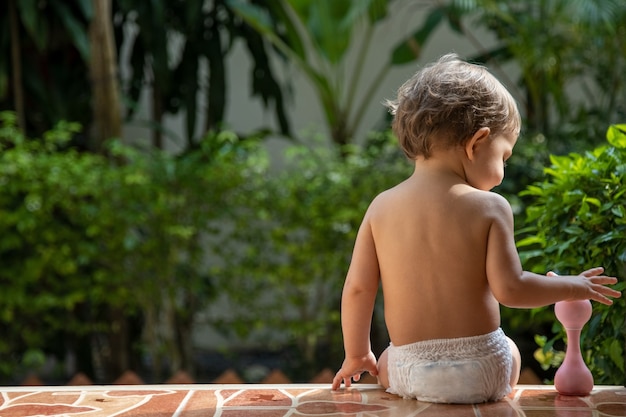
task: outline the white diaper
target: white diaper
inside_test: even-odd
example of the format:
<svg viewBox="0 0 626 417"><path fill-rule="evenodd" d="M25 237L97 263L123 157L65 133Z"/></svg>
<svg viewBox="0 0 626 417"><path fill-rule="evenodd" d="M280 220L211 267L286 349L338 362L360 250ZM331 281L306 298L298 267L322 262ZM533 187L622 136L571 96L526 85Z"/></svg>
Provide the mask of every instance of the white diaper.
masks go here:
<svg viewBox="0 0 626 417"><path fill-rule="evenodd" d="M421 401L441 403L477 403L500 400L510 392L510 379L513 362L511 350L507 338L500 328L489 334L462 338L429 340L401 346L390 345L388 352L388 376L390 385L387 392L399 395L405 398L415 398Z"/></svg>

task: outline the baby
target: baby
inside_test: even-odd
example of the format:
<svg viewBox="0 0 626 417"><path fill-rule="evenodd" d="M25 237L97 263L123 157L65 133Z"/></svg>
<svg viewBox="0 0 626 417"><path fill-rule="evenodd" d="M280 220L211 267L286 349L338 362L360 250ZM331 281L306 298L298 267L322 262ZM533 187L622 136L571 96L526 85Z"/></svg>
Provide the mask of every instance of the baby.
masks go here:
<svg viewBox="0 0 626 417"><path fill-rule="evenodd" d="M408 179L377 196L370 205L359 229L342 296L342 325L346 358L331 384L334 391L343 383L347 387L365 371L376 376L388 392L423 401L451 403L475 403L498 400L507 395L518 380L521 360L519 350L500 328L499 304L521 308L545 306L563 300L590 299L607 305L622 294L606 286L617 282L616 278L604 276L602 267L590 269L576 276L545 276L523 271L514 240L513 213L506 199L490 190L503 181L505 162L511 155L520 130L521 120L515 101L502 84L483 67L464 62L452 53L419 71L399 89L397 99L387 103L394 117L393 128L404 152L415 164L414 172ZM384 315L391 343L377 361L371 349L369 336L374 303L381 282L384 299Z"/></svg>

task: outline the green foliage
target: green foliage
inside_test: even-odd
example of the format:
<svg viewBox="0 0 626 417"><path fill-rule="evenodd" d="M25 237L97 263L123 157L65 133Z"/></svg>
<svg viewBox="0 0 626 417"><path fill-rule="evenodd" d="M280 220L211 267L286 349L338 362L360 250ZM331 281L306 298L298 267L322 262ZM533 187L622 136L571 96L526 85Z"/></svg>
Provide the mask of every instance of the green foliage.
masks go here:
<svg viewBox="0 0 626 417"><path fill-rule="evenodd" d="M214 279L210 274L212 258L204 256L213 245L221 245L220 241L207 241L206 236L212 236L233 207L228 201L258 159L248 156L257 154L257 140L241 140L231 133L211 133L201 142L198 150L178 157L159 152L142 152L117 144L112 145L110 152L117 159L109 160L102 156L78 152L66 145L80 129L79 125L62 122L38 140L28 140L17 129L14 113L0 113L0 185L0 280L3 290L0 294L0 377L17 376L20 370L35 365L42 352L60 354L78 347L70 344L81 336L97 334L112 335L117 324L111 322L111 312L122 310L125 316L140 316L144 319L143 347L158 370L162 358L167 357L171 367L191 369L191 328L195 316L215 295ZM52 343L60 334L65 339L62 345ZM130 335L138 343L140 335Z"/></svg>
<svg viewBox="0 0 626 417"><path fill-rule="evenodd" d="M288 338L274 342L298 345L305 361L310 367L320 346L333 347L340 359L339 298L356 231L368 204L377 193L410 175L410 168L389 133L371 135L367 147L340 152L324 143L311 147L290 145L286 165L278 172L272 169L260 142L252 138L242 139L229 132L210 133L195 151L177 157L158 151L139 151L114 142L110 147L111 161L100 155L78 153L68 145L80 126L64 122L38 140L27 140L16 128L13 113L2 113L0 140L4 148L0 158L0 251L2 292L0 296L1 354L0 369L4 378L41 365L43 354L63 354L81 335L112 335L111 311L140 317L144 323L138 353L150 359L153 371L161 368L166 359L173 368L191 369L191 333L200 312L217 296L226 301L228 321L221 330L243 336L279 331ZM219 319L208 316L209 325ZM51 340L64 340L60 346Z"/></svg>
<svg viewBox="0 0 626 417"><path fill-rule="evenodd" d="M402 155L391 134L383 133L371 136L368 146L350 151L346 158L336 149L318 141L316 146L293 145L288 148L286 166L278 173L269 171L249 177L237 203L240 208L231 236L226 242L236 242L240 250L233 250L221 280L223 288L231 300L228 321L224 323L223 331L237 332L242 337L254 337L256 333L270 334L278 329L282 337L287 335L287 344L297 344L310 373L314 371L315 349L321 346L338 362L342 353L341 333L339 327L339 308L341 292L351 254L356 232L369 203L375 195L409 176L412 168ZM266 337L261 342L267 346L270 340Z"/></svg>
<svg viewBox="0 0 626 417"><path fill-rule="evenodd" d="M93 6L91 2L87 0L81 0L73 1L68 7L68 4L57 0L53 0L45 4L32 1L21 1L17 2L20 19L27 33L34 43L38 50L42 51L48 48L51 43L52 32L59 28L59 23L61 23L60 27L64 29L74 45L80 53L85 63L88 59L89 55L89 44L87 32L84 23L84 19L92 17L93 13ZM46 12L53 12L55 19L50 19Z"/></svg>
<svg viewBox="0 0 626 417"><path fill-rule="evenodd" d="M139 305L144 321L144 346L154 369L159 370L165 360L174 369L193 370L192 333L195 317L217 294L214 279L211 273L213 259L208 256L213 246L222 244L209 238L217 233L232 209L229 203L230 196L240 185L246 169L257 160L248 158L249 153L256 153L258 141L249 139L246 143L230 132L210 133L200 142L197 150L177 157L161 151L139 151L116 144L112 153L126 162L123 166L116 168L116 173L122 176L123 186L108 198L115 198L119 213L124 217L126 228L123 244L123 272L129 279L124 284Z"/></svg>
<svg viewBox="0 0 626 417"><path fill-rule="evenodd" d="M238 40L244 42L251 61L250 76L252 95L261 99L264 106L273 108L281 133L289 134L289 124L285 112L282 87L277 82L262 38L237 17L224 0L207 2L202 0L170 1L112 0L112 17L118 49L119 66L130 70L121 81L129 118L135 114L141 94L150 86L152 108L150 120L135 120L153 127L157 147L162 147L163 117L168 114L184 113L186 143L179 144L190 149L196 146L204 132L215 129L224 121L227 104L227 87L230 82L226 59ZM89 29L94 13L92 0L9 0L0 15L0 50L4 59L0 61L0 110L17 110L26 130L37 136L49 129L60 120L74 120L87 127L91 124L92 91L88 68L90 49L102 47L100 43L90 44ZM86 148L89 141L89 128L74 139ZM262 10L272 7L260 4Z"/></svg>
<svg viewBox="0 0 626 417"><path fill-rule="evenodd" d="M117 42L119 49L124 43L127 54L120 54L120 67L128 66L131 70L129 77L123 80L123 88L128 100L129 118L133 116L146 86L151 90L152 112L149 122L154 128L154 145L162 149L161 137L164 114L184 114L184 133L186 149L194 148L199 137L198 133L218 129L225 118L229 83L242 80L231 80L227 65L228 55L239 42L243 43L250 58L250 80L252 88L252 95L261 99L264 106L273 108L281 133L288 134L290 129L285 110L282 87L277 81L269 59L267 49L260 35L251 29L235 15L227 0L216 0L209 2L202 0L170 1L116 0L114 9ZM256 2L259 9L273 14L277 7L271 2ZM128 25L132 25L137 31L128 31ZM276 21L272 20L269 26L273 27Z"/></svg>
<svg viewBox="0 0 626 417"><path fill-rule="evenodd" d="M14 100L18 90L23 91L24 104L29 110L24 114L29 130L40 134L62 119L78 121L86 124L91 113L84 111L90 104L89 85L87 65L90 54L88 24L93 15L93 6L91 0L64 0L32 1L11 0L3 3L3 12L0 16L0 50L4 58L0 62L0 110L15 109ZM15 3L15 13L7 12L7 3ZM13 53L18 49L21 59L17 60Z"/></svg>
<svg viewBox="0 0 626 417"><path fill-rule="evenodd" d="M564 351L555 350L553 346L555 339L548 341L548 337L541 335L535 335L535 342L539 347L534 353L534 357L540 365L543 370L547 370L553 367L558 367L563 362L565 355Z"/></svg>
<svg viewBox="0 0 626 417"><path fill-rule="evenodd" d="M594 0L555 0L537 1L515 0L450 0L446 2L447 20L464 35L475 42L481 41L473 32L478 27L488 30L497 40L494 46L480 45L481 54L473 60L486 63L503 78L511 72L500 67L511 62L520 70L518 80L505 80L512 91L520 90L518 96L525 115L527 129L533 134L542 132L549 140L550 152L561 153L584 148L602 138L601 134L607 125L622 120L626 112L625 104L626 90L623 75L626 65L626 45L621 41L626 35L626 28L622 23L626 17L626 3L619 0L598 1ZM443 8L438 1L435 10ZM546 36L536 36L542 32Z"/></svg>
<svg viewBox="0 0 626 417"><path fill-rule="evenodd" d="M531 198L532 202L526 212L527 226L520 232L524 237L517 243L526 268L541 273L551 270L558 273L569 274L578 273L593 266L604 266L607 274L622 277L615 288L625 290L626 266L626 125L612 125L607 132L608 144L582 154L573 153L566 156L551 156L551 167L544 169L549 178L528 187L522 194ZM594 303L594 314L588 325L583 329L582 343L586 358L597 383L622 383L624 372L624 345L626 302L622 296L610 307ZM561 339L565 333L548 308L534 311L535 320L547 322L555 321L553 328Z"/></svg>
<svg viewBox="0 0 626 417"><path fill-rule="evenodd" d="M3 148L0 159L0 262L3 266L0 275L3 290L0 295L0 306L2 374L10 375L14 364L19 363L19 353L25 351L24 361L35 356L36 350L43 350L56 333L79 334L92 330L102 324L89 320L88 315L81 307L87 305L96 310L106 301L124 304L129 300L129 294L120 283L120 279L105 265L116 258L100 258L110 248L110 238L119 232L119 215L109 204L108 196L113 192L114 183L106 181L109 169L105 160L97 156L80 154L73 150L61 151L70 138L80 130L78 125L64 122L45 134L40 141L27 140L15 127L15 115L1 112L0 142Z"/></svg>

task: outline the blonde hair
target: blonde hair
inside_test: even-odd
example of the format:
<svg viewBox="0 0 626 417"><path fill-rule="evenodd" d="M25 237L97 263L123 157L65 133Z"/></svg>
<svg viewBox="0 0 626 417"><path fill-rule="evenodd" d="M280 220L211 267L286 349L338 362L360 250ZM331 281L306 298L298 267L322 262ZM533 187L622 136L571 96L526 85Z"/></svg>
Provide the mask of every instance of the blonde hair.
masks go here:
<svg viewBox="0 0 626 417"><path fill-rule="evenodd" d="M434 146L450 147L464 144L480 127L489 127L493 136L505 133L518 134L521 126L521 119L515 100L502 84L484 67L462 61L456 54L446 54L437 61L423 68L415 74L400 87L395 100L387 100L385 104L394 116L392 127L405 154L412 160L420 156L429 159Z"/></svg>

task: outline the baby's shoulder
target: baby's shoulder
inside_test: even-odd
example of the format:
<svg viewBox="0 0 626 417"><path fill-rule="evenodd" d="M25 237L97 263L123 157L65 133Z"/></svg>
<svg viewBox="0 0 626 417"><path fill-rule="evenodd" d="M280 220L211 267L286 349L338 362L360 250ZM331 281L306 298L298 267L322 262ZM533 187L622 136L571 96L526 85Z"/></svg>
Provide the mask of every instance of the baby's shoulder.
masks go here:
<svg viewBox="0 0 626 417"><path fill-rule="evenodd" d="M370 204L370 209L382 208L388 206L392 206L396 205L400 203L406 203L409 198L407 194L407 188L404 183L400 183L400 184L385 190L376 195L373 199Z"/></svg>
<svg viewBox="0 0 626 417"><path fill-rule="evenodd" d="M478 211L487 217L495 216L499 217L512 215L512 210L510 204L504 197L497 193L489 191L474 190L470 192L462 194L459 199L459 203L466 206L468 210L474 209Z"/></svg>

